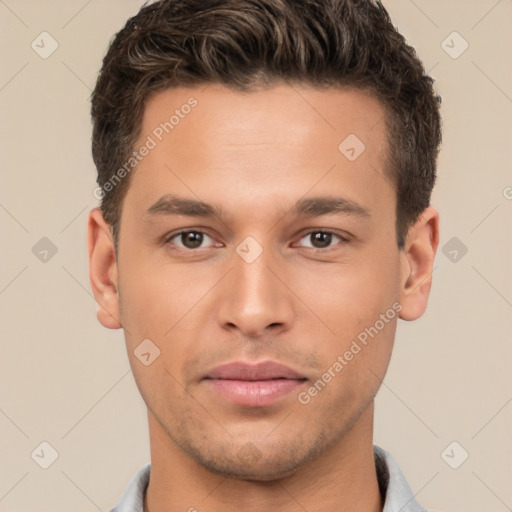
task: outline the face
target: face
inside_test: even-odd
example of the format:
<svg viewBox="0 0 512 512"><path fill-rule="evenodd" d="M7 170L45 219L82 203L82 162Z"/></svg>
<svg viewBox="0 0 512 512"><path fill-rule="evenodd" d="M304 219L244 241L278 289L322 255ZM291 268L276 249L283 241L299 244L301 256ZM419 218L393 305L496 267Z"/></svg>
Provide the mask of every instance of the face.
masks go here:
<svg viewBox="0 0 512 512"><path fill-rule="evenodd" d="M212 471L240 478L268 479L286 475L335 446L371 406L390 359L407 263L396 244L396 192L384 171L387 146L383 107L361 91L280 86L248 93L235 92L213 84L205 88L179 88L158 93L147 102L138 147L148 147L132 175L122 211L117 259L112 277L116 284L115 299L133 373L152 421L172 444Z"/></svg>

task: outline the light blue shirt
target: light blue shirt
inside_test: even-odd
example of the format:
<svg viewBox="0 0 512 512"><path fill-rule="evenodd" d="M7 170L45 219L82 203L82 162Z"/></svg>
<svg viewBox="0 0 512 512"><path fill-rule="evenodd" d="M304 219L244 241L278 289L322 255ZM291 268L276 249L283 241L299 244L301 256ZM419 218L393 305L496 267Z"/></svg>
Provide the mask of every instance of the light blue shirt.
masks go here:
<svg viewBox="0 0 512 512"><path fill-rule="evenodd" d="M383 512L428 512L416 500L406 480L395 459L388 452L376 445L372 445L376 464L376 470L380 489L385 496ZM137 472L128 485L124 492L118 505L109 512L143 512L144 497L149 481L151 465L147 464Z"/></svg>

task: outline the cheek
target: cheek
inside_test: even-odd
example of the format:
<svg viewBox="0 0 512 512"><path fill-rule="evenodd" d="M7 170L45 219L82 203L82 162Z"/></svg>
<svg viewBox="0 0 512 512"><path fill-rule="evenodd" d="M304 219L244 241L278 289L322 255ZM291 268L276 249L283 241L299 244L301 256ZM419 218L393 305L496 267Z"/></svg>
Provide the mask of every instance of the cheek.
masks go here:
<svg viewBox="0 0 512 512"><path fill-rule="evenodd" d="M199 316L202 308L197 307L213 284L193 277L198 274L177 265L164 262L156 263L149 258L133 258L125 260L120 272L120 296L121 318L125 333L126 344L132 370L140 390L144 389L143 396L152 397L152 389L174 389L174 397L183 383L182 364L193 356L197 339L190 335L195 326L204 326L204 318ZM142 351L139 347L146 340L150 340L154 347L149 343L149 351L159 355L148 368L136 357ZM198 338L201 333L199 328Z"/></svg>
<svg viewBox="0 0 512 512"><path fill-rule="evenodd" d="M315 268L305 268L289 277L294 287L305 298L305 302L317 316L321 319L338 335L353 335L371 325L379 319L380 315L390 308L399 297L399 257L366 257L362 255L346 263L340 264L327 264L323 266L316 265Z"/></svg>
<svg viewBox="0 0 512 512"><path fill-rule="evenodd" d="M182 361L187 359L184 328L187 323L182 321L190 307L187 303L187 294L183 292L186 282L181 282L179 276L165 275L162 270L154 267L145 268L141 261L140 266L126 267L120 273L120 293L121 315L128 356L136 384L147 406L152 410L163 410L171 406L176 407L180 400L180 394L183 388L181 370Z"/></svg>
<svg viewBox="0 0 512 512"><path fill-rule="evenodd" d="M181 267L140 255L125 258L119 272L121 315L124 327L130 332L131 336L140 336L158 339L165 338L186 314L191 307L201 299L201 287L188 270Z"/></svg>
<svg viewBox="0 0 512 512"><path fill-rule="evenodd" d="M302 289L314 315L304 324L309 338L318 337L319 332L326 332L326 338L322 344L316 344L315 348L324 369L336 375L330 388L334 394L333 399L346 387L346 393L356 395L362 390L370 394L377 390L390 360L400 306L398 302L399 294L399 258L392 252L380 251L375 250L368 258L364 255L343 265L334 264L316 268L314 273L301 272L297 274L296 286ZM330 375L325 375L325 380L329 380Z"/></svg>

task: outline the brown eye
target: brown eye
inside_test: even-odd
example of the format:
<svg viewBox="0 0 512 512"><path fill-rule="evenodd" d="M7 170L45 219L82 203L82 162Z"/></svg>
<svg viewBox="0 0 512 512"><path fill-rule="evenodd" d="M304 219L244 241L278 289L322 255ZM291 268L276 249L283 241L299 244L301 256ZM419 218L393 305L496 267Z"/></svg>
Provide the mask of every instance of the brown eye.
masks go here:
<svg viewBox="0 0 512 512"><path fill-rule="evenodd" d="M329 246L332 240L332 234L330 233L321 232L318 232L310 234L312 242L312 245L318 248L322 248L327 247Z"/></svg>
<svg viewBox="0 0 512 512"><path fill-rule="evenodd" d="M340 241L344 241L344 239L338 235L327 231L311 231L304 236L301 240L310 240L310 243L305 245L299 244L304 247L310 247L316 249L321 249L328 248L333 245L333 242Z"/></svg>
<svg viewBox="0 0 512 512"><path fill-rule="evenodd" d="M203 243L206 239L212 239L207 235L199 231L183 231L178 233L171 237L168 241L173 243L179 247L185 249L195 249L200 248Z"/></svg>

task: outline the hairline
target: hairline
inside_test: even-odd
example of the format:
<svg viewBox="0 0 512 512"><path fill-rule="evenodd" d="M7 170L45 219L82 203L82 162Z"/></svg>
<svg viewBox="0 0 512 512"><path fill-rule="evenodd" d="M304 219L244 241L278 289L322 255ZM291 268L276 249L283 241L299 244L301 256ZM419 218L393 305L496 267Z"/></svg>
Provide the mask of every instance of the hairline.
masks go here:
<svg viewBox="0 0 512 512"><path fill-rule="evenodd" d="M398 171L394 162L395 156L392 147L392 138L396 129L396 123L389 104L368 84L364 85L358 84L348 78L345 83L343 78L336 81L328 81L319 82L307 79L287 79L283 77L274 77L262 70L249 84L242 86L223 81L209 81L199 80L188 83L177 83L166 86L156 87L148 92L144 98L135 128L130 136L130 144L124 159L128 158L136 148L142 132L143 121L148 103L155 95L179 88L194 90L203 86L220 85L233 92L253 93L267 91L281 85L308 87L318 91L333 90L361 92L370 99L378 101L384 111L385 135L385 154L383 158L383 177L393 189L396 201L396 211L395 228L398 248L401 248L400 240L398 210L399 206ZM117 191L120 197L116 204L117 210L114 215L117 220L117 226L109 224L114 242L116 257L118 253L119 240L124 202L138 165L122 179L122 184Z"/></svg>

